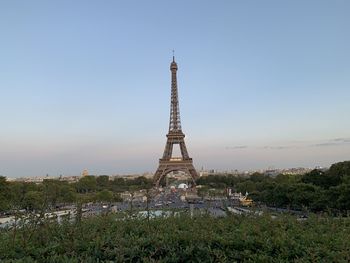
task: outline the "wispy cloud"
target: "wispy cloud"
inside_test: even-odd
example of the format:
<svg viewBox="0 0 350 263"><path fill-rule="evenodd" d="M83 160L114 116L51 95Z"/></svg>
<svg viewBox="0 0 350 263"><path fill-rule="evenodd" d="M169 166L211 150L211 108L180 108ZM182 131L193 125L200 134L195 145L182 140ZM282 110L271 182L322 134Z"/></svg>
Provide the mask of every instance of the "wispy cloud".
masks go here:
<svg viewBox="0 0 350 263"><path fill-rule="evenodd" d="M310 147L325 147L330 146L339 145L339 143L331 142L324 142L326 143L322 143L312 144L308 146Z"/></svg>
<svg viewBox="0 0 350 263"><path fill-rule="evenodd" d="M232 150L241 149L245 149L249 147L245 145L240 145L238 146L228 146L224 148L227 150Z"/></svg>
<svg viewBox="0 0 350 263"><path fill-rule="evenodd" d="M310 147L324 147L329 146L338 145L338 143L332 142L324 142L322 143L318 143L307 145Z"/></svg>
<svg viewBox="0 0 350 263"><path fill-rule="evenodd" d="M294 141L284 142L287 144L277 145L267 145L263 146L253 145L250 146L244 145L226 146L225 149L228 150L236 150L245 149L250 148L248 149L276 150L297 149L317 147L324 147L337 146L346 145L350 144L350 137L346 138L334 138L322 140L317 140L311 141L313 140L305 141Z"/></svg>
<svg viewBox="0 0 350 263"><path fill-rule="evenodd" d="M349 143L350 143L350 138L337 138L333 140L336 142Z"/></svg>
<svg viewBox="0 0 350 263"><path fill-rule="evenodd" d="M278 150L280 150L294 148L294 146L265 146L261 148L263 149Z"/></svg>
<svg viewBox="0 0 350 263"><path fill-rule="evenodd" d="M350 142L350 138L336 138L334 139L324 140L324 141L319 143L308 145L311 147L320 147L337 146L347 144L349 144Z"/></svg>

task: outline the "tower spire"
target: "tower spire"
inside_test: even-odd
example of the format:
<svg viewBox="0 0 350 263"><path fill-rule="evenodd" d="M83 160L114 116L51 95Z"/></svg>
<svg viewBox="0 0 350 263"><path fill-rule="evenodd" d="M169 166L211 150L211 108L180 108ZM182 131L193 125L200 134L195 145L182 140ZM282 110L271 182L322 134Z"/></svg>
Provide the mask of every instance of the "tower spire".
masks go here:
<svg viewBox="0 0 350 263"><path fill-rule="evenodd" d="M178 96L177 79L177 72L178 68L177 64L174 59L173 55L173 60L170 65L171 75L171 98L170 113L169 132L181 132L181 126L180 113Z"/></svg>

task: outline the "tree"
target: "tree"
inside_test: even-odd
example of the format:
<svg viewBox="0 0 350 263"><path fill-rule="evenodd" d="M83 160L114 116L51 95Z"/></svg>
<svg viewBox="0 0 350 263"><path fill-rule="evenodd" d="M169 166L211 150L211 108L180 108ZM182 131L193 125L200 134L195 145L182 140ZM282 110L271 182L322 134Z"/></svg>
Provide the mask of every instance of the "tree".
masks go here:
<svg viewBox="0 0 350 263"><path fill-rule="evenodd" d="M116 177L115 179L114 177L114 180L110 182L112 187L112 190L115 192L122 192L126 190L125 178L124 180L124 178L120 178Z"/></svg>
<svg viewBox="0 0 350 263"><path fill-rule="evenodd" d="M273 191L274 191L273 197L275 205L278 207L285 207L289 204L291 203L289 198L288 193L289 188L287 184L277 184Z"/></svg>
<svg viewBox="0 0 350 263"><path fill-rule="evenodd" d="M109 187L109 176L105 175L101 175L96 178L96 183L98 188L101 189L105 189Z"/></svg>
<svg viewBox="0 0 350 263"><path fill-rule="evenodd" d="M248 179L249 180L246 180L237 184L237 192L243 192L241 193L250 192L256 191L256 184L252 181Z"/></svg>
<svg viewBox="0 0 350 263"><path fill-rule="evenodd" d="M300 183L291 185L288 195L289 203L288 205L291 205L293 208L300 209L303 207L310 207L310 206L314 201L317 197L317 192L321 190L320 187L315 186L311 184Z"/></svg>
<svg viewBox="0 0 350 263"><path fill-rule="evenodd" d="M71 186L67 185L62 185L60 189L59 202L61 202L65 204L68 203L72 203L76 201L77 197L77 195L75 191Z"/></svg>
<svg viewBox="0 0 350 263"><path fill-rule="evenodd" d="M257 172L254 173L250 175L250 180L254 182L261 182L265 180L267 179L265 178L269 178L269 177Z"/></svg>
<svg viewBox="0 0 350 263"><path fill-rule="evenodd" d="M101 191L96 194L96 200L100 201L101 202L108 202L108 203L113 201L113 194L112 192L105 189Z"/></svg>
<svg viewBox="0 0 350 263"><path fill-rule="evenodd" d="M342 182L350 181L350 161L343 161L345 162L341 162L333 164L327 172L327 173L330 178L332 185L338 185Z"/></svg>
<svg viewBox="0 0 350 263"><path fill-rule="evenodd" d="M49 179L45 179L43 182L42 187L43 185L43 193L47 203L53 207L55 207L57 202L60 197L60 181L56 180Z"/></svg>
<svg viewBox="0 0 350 263"><path fill-rule="evenodd" d="M346 184L342 184L338 186L333 188L333 190L337 192L338 196L334 205L337 208L342 211L350 211L350 185Z"/></svg>
<svg viewBox="0 0 350 263"><path fill-rule="evenodd" d="M39 210L43 208L44 204L44 198L42 193L38 191L30 191L25 194L24 203L24 205L28 211L30 211Z"/></svg>
<svg viewBox="0 0 350 263"><path fill-rule="evenodd" d="M6 177L0 176L0 212L4 211L8 209L9 209L9 201L10 195L9 188L9 184L6 180Z"/></svg>
<svg viewBox="0 0 350 263"><path fill-rule="evenodd" d="M147 185L151 183L151 181L147 179L147 178L143 176L140 176L138 177L133 180L133 184L138 185Z"/></svg>
<svg viewBox="0 0 350 263"><path fill-rule="evenodd" d="M329 177L326 172L316 169L315 169L310 172L305 174L302 178L302 182L309 184L313 184L321 187L327 189L331 186L334 186L334 184L332 184L332 178Z"/></svg>
<svg viewBox="0 0 350 263"><path fill-rule="evenodd" d="M276 181L278 183L283 183L290 184L299 183L301 180L302 175L286 174L279 174L275 177L274 181Z"/></svg>
<svg viewBox="0 0 350 263"><path fill-rule="evenodd" d="M23 208L23 202L25 194L26 193L24 183L20 182L11 182L11 184L9 184L10 193L10 204L12 208L19 209Z"/></svg>
<svg viewBox="0 0 350 263"><path fill-rule="evenodd" d="M76 185L77 191L81 193L93 192L96 191L97 185L96 178L93 176L84 176L86 177L82 177Z"/></svg>

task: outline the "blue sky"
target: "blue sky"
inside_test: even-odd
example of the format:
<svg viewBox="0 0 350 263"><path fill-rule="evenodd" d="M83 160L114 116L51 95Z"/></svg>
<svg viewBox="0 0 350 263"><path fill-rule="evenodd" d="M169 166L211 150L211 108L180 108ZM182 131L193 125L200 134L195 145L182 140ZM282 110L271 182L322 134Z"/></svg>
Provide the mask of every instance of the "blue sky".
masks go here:
<svg viewBox="0 0 350 263"><path fill-rule="evenodd" d="M181 118L187 146L197 168L228 170L233 169L255 169L271 167L322 166L348 159L350 155L350 33L349 1L99 1L11 1L0 2L0 174L10 177L42 175L77 175L86 167L93 174L135 173L155 170L164 148L169 119L170 87L169 63L174 49L179 68L178 76Z"/></svg>

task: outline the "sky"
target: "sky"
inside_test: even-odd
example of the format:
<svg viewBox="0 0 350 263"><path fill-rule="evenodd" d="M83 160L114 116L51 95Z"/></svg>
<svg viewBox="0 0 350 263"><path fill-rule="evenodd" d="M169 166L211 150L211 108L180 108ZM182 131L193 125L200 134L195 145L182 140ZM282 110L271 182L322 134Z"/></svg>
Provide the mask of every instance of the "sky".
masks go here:
<svg viewBox="0 0 350 263"><path fill-rule="evenodd" d="M30 1L6 0L0 2L0 175L11 177L57 175L79 175L85 168L92 174L120 174L154 172L164 149L168 128L170 100L170 65L173 48L178 66L178 82L182 128L186 136L186 145L197 169L240 170L275 168L328 166L336 162L350 159L350 15L350 2L345 0L325 1L320 0L270 1L207 1L201 0L159 1L102 1L78 0Z"/></svg>

